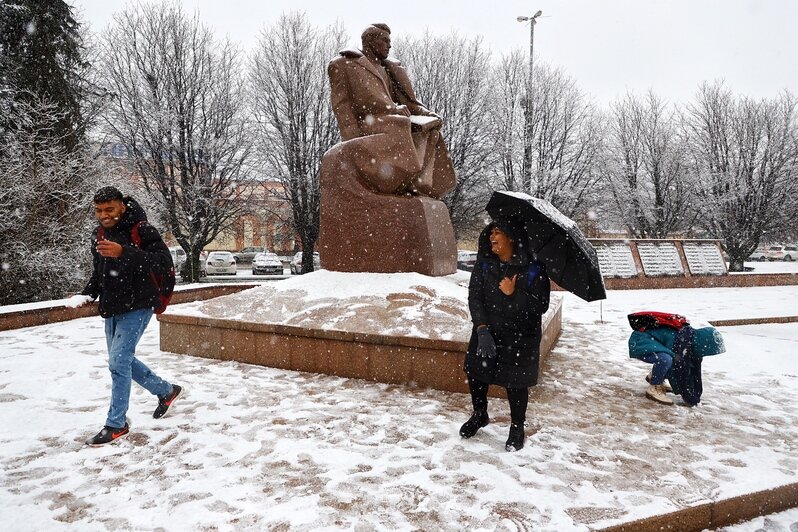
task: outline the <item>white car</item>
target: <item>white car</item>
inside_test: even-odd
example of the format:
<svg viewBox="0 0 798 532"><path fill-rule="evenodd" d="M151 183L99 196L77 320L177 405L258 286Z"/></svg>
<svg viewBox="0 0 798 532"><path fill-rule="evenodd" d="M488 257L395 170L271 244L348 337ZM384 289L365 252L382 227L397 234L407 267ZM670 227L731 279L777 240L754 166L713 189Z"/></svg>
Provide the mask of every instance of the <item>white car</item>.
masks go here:
<svg viewBox="0 0 798 532"><path fill-rule="evenodd" d="M169 249L175 269L178 273L186 260L186 254L182 247L178 246L169 247Z"/></svg>
<svg viewBox="0 0 798 532"><path fill-rule="evenodd" d="M767 246L758 246L755 250L746 260L749 261L755 261L762 262L767 260Z"/></svg>
<svg viewBox="0 0 798 532"><path fill-rule="evenodd" d="M236 275L236 261L231 252L223 251L211 251L208 255L205 265L205 269L206 275L222 275L226 274L231 275Z"/></svg>
<svg viewBox="0 0 798 532"><path fill-rule="evenodd" d="M305 273L302 266L302 260L303 254L301 251L296 253L290 263L290 269L292 274L296 275ZM318 252L313 252L313 258L314 270L320 269L320 257Z"/></svg>
<svg viewBox="0 0 798 532"><path fill-rule="evenodd" d="M794 245L774 245L769 248L766 253L768 260L775 261L785 261L789 262L798 260L798 246Z"/></svg>
<svg viewBox="0 0 798 532"><path fill-rule="evenodd" d="M272 253L259 253L254 256L252 263L252 275L264 274L279 275L283 274L283 267L282 263L276 254Z"/></svg>
<svg viewBox="0 0 798 532"><path fill-rule="evenodd" d="M784 261L789 262L798 260L798 246L794 244L790 245L772 245L757 249L749 258L749 260L762 261Z"/></svg>
<svg viewBox="0 0 798 532"><path fill-rule="evenodd" d="M458 250L457 257L457 269L467 271L472 271L477 261L478 253L474 251L464 250Z"/></svg>
<svg viewBox="0 0 798 532"><path fill-rule="evenodd" d="M187 256L184 250L178 246L169 247L175 269L179 275L187 260ZM201 250L199 256L200 277L205 276L205 264L207 260L208 251Z"/></svg>

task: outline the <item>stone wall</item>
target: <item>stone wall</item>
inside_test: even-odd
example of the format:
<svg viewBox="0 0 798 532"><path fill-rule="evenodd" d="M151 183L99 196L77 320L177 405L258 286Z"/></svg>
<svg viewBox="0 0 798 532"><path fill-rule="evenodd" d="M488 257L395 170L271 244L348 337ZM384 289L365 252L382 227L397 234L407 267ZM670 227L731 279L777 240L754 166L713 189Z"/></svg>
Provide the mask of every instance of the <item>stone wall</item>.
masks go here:
<svg viewBox="0 0 798 532"><path fill-rule="evenodd" d="M161 350L220 360L230 360L296 371L313 372L385 383L406 384L454 392L468 393L468 388L462 368L467 342L356 333L273 324L180 315L168 313L160 316ZM562 298L552 298L552 310L545 316L541 346L541 367L561 333L562 310ZM504 391L492 386L492 395L501 395Z"/></svg>

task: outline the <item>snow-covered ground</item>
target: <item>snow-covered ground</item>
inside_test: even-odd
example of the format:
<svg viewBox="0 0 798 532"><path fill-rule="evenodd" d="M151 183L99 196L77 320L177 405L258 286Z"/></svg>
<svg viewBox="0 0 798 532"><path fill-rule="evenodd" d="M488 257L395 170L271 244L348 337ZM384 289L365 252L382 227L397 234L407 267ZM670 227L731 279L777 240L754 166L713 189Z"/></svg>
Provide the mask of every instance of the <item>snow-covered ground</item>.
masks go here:
<svg viewBox="0 0 798 532"><path fill-rule="evenodd" d="M160 374L188 387L189 393L164 420L150 418L157 401L135 386L131 400L131 436L118 444L101 449L84 448L82 442L101 427L107 407L109 384L101 319L90 318L0 333L0 514L6 530L391 530L587 530L798 481L798 324L722 327L728 353L705 359L703 403L694 408L658 405L644 398L646 365L627 358L628 312L647 309L679 312L698 322L732 318L798 315L798 286L781 287L611 291L606 301L589 304L565 293L562 337L551 354L539 385L531 392L527 446L517 454L503 451L510 415L504 400L491 400L491 423L471 440L461 440L456 431L469 414L468 396L175 355L158 350L158 322L153 322L142 339L138 354ZM739 525L728 530L797 530L796 510Z"/></svg>
<svg viewBox="0 0 798 532"><path fill-rule="evenodd" d="M744 273L752 273L756 274L769 273L798 273L798 261L783 261L761 262L752 261L743 263L747 271L732 274L737 275Z"/></svg>

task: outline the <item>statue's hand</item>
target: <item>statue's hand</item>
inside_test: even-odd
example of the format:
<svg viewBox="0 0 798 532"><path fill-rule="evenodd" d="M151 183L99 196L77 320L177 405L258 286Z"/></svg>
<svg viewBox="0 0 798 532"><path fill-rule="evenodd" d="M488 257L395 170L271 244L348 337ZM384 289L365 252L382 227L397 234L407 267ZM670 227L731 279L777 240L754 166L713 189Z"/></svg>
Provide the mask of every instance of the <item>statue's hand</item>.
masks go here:
<svg viewBox="0 0 798 532"><path fill-rule="evenodd" d="M397 105L395 109L397 114L408 117L412 115L411 114L410 111L406 105Z"/></svg>

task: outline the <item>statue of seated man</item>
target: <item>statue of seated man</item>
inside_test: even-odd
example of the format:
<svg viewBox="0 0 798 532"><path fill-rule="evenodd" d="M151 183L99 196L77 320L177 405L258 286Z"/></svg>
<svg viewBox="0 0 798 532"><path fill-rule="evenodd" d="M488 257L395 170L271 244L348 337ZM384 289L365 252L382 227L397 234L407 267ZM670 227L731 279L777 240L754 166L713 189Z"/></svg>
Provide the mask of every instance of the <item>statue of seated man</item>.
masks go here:
<svg viewBox="0 0 798 532"><path fill-rule="evenodd" d="M328 67L333 108L343 141L362 139L347 146L348 156L352 157L360 171L360 180L369 188L380 193L422 195L438 199L455 186L456 179L448 151L440 133L442 119L416 99L407 71L400 62L387 56L391 48L390 28L384 24L372 24L362 34L362 50L347 49L340 52L340 56L332 60Z"/></svg>
<svg viewBox="0 0 798 532"><path fill-rule="evenodd" d="M331 271L385 273L414 272L433 276L448 275L456 271L456 241L448 210L441 197L454 187L456 180L449 155L440 133L442 120L416 99L407 73L399 62L388 58L390 47L390 31L385 24L373 24L362 33L363 50L344 50L328 66L333 108L343 139L324 154L319 174L320 190L320 219L319 248L322 266Z"/></svg>

